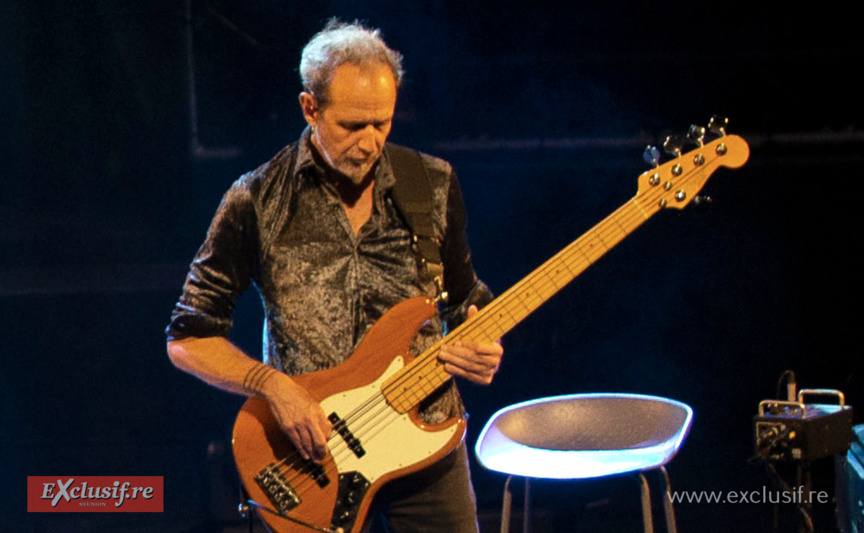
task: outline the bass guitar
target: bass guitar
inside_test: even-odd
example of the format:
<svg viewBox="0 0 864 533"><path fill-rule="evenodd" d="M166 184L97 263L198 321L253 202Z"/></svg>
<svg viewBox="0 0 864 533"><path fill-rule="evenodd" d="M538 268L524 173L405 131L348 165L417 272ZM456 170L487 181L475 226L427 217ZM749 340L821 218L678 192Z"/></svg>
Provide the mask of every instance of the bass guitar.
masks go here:
<svg viewBox="0 0 864 533"><path fill-rule="evenodd" d="M279 533L323 532L355 533L361 529L374 495L385 482L425 468L451 452L465 436L466 420L458 417L430 426L418 417L418 404L450 378L437 358L442 345L460 340L490 341L501 337L657 212L666 208L682 208L694 199L715 169L741 167L749 157L749 146L741 137L724 133L726 120L714 118L706 129L693 127L687 138L696 147L684 153L667 139L666 150L676 157L660 166L658 149L646 150L655 167L639 175L637 194L587 233L578 238L428 350L413 357L408 346L425 321L436 312L436 301L420 296L399 303L377 321L345 363L333 368L294 377L321 405L334 427L326 458L320 463L302 460L276 422L266 400L249 399L238 414L233 431L234 458L251 506L271 531Z"/></svg>

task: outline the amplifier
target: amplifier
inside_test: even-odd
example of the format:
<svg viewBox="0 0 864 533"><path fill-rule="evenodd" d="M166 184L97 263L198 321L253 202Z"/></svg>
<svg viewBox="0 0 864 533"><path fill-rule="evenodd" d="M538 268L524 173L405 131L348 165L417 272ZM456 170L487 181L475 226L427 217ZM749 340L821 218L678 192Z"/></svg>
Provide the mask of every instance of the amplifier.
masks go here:
<svg viewBox="0 0 864 533"><path fill-rule="evenodd" d="M783 461L804 462L844 453L849 449L852 436L852 408L845 405L844 395L840 391L824 389L804 389L798 392L797 401L764 400L760 402L758 415L754 417L754 434L756 455L764 460L779 462ZM805 403L806 396L836 396L837 404L811 404Z"/></svg>

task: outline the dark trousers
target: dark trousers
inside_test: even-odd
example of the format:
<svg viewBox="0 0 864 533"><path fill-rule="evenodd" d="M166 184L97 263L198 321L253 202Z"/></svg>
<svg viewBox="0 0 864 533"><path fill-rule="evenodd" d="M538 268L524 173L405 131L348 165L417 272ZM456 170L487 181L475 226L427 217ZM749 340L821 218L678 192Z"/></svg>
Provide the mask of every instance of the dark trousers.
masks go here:
<svg viewBox="0 0 864 533"><path fill-rule="evenodd" d="M478 533L475 495L471 484L466 447L463 442L450 454L438 462L425 469L390 482L383 487L375 496L369 518L363 529L363 533Z"/></svg>

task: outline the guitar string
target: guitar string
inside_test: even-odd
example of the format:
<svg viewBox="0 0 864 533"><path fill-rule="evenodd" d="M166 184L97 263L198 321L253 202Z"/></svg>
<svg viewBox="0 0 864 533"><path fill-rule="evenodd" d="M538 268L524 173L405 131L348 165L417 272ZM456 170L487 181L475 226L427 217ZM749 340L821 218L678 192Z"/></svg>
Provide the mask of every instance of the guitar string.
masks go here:
<svg viewBox="0 0 864 533"><path fill-rule="evenodd" d="M380 391L368 398L342 419L344 424L358 440L368 440L384 429L389 422L376 420L383 412L384 415L393 414L398 418L399 413L390 408L383 395ZM272 465L281 469L286 467L291 470L298 461L301 466L297 468L292 478L285 478L289 482L293 481L296 483L297 478L301 478L300 483L292 487L298 495L306 492L303 486L313 482L317 483L316 472L320 471L320 467L302 458L297 450ZM333 461L338 464L345 454L354 454L354 452L342 436L335 432L328 440L328 448ZM374 423L373 430L378 429L375 433L370 433L365 429L370 423ZM279 470L284 474L285 470Z"/></svg>
<svg viewBox="0 0 864 533"><path fill-rule="evenodd" d="M592 244L600 243L605 251L592 260L585 251L584 247L578 246L582 238L576 240L543 265L502 295L502 301L495 307L512 308L512 300L524 301L524 297L519 296L523 285L543 288L537 292L548 291L552 285L551 295L541 298L541 303L556 293L578 275L662 208L659 204L659 199L669 192L658 186L652 186L646 191L636 195L587 233L596 234L588 241ZM343 419L347 427L349 420L352 434L357 438L367 442L387 427L393 420L376 420L382 415L395 419L402 415L390 407L384 394L376 393L357 407ZM385 384L385 388L394 389L404 385L404 381L413 375L426 374L430 370L423 368L432 364L439 365L437 358L441 343L435 344L410 364L393 384ZM560 279L553 282L545 267L558 262L568 269L567 279L559 286ZM337 455L341 457L343 453L353 453L340 435L336 434L329 440L337 439L331 450L333 461L338 464ZM470 322L460 333L462 337L466 337L478 327L483 331L482 324L490 318L478 316L478 320ZM678 180L684 183L709 166L707 162L680 176ZM646 196L646 204L653 205L646 216L646 210L638 201ZM566 260L572 261L575 256L577 265L575 275ZM360 418L369 414L377 404L378 410L367 417L365 421ZM607 237L612 236L612 246L608 246L603 234ZM371 422L373 431L378 430L373 434L366 429ZM301 469L296 472L295 478L304 475ZM306 478L312 478L311 474L306 471ZM406 387L403 393L407 393L410 388ZM624 209L629 209L629 213L624 213ZM285 463L288 457L280 462ZM423 394L421 400L427 395Z"/></svg>
<svg viewBox="0 0 864 533"><path fill-rule="evenodd" d="M277 468L287 465L290 469L294 463L300 462L303 466L297 469L296 475L305 475L314 477L314 472L318 470L318 465L310 464L312 462L302 458L299 451L295 450L274 464ZM351 415L344 417L342 421L346 427L358 417L367 412L375 406L376 402L386 404L386 402L381 402L383 396L379 391L375 394L368 398L353 410ZM336 455L346 451L350 453L354 453L349 446L338 432L334 431L331 437L329 437L327 446L330 451L331 457L336 457ZM352 434L355 430L353 424L351 427Z"/></svg>
<svg viewBox="0 0 864 533"><path fill-rule="evenodd" d="M324 463L318 465L302 458L296 450L275 464L283 475L287 473L285 469L294 470L286 480L297 495L301 496L317 486L320 480L317 475L322 467L326 472L327 462L331 461L337 465L344 461L346 455L354 454L342 436L335 432L328 440L328 449L330 449L330 458ZM381 394L377 393L362 403L367 407L363 410L368 414L371 406L379 405L378 413L386 413L387 404ZM357 417L352 415L352 433L369 424L367 423L356 424ZM371 437L364 431L356 438L369 440ZM349 421L346 416L346 426Z"/></svg>
<svg viewBox="0 0 864 533"><path fill-rule="evenodd" d="M355 413L346 418L346 422L350 417L352 431L359 439L368 443L403 415L390 407L382 394L378 393L364 402L366 406L365 413ZM302 466L295 471L291 477L286 478L294 492L299 496L306 494L309 490L314 489L319 480L315 475L319 467L301 459L298 453L293 452L294 460L302 460ZM329 440L338 439L331 452L331 461L338 465L344 460L344 456L354 453L339 435L335 435ZM279 462L281 467L292 468L290 457ZM370 406L376 408L374 412L370 411ZM326 469L327 465L321 465Z"/></svg>
<svg viewBox="0 0 864 533"><path fill-rule="evenodd" d="M383 398L383 396L380 391L368 398L342 419L346 427L350 427L353 435L357 436L358 427L362 427L362 424L357 424L356 420L363 415L376 406L376 402L381 404L385 409L387 406L386 402L380 402ZM335 433L328 440L328 447L331 451L331 456L336 456L336 454L344 450L354 453L339 433ZM276 467L281 467L288 463L292 464L297 462L306 463L298 451L296 450L272 465ZM318 469L315 465L307 465L298 470L298 474L304 474L311 475L311 473ZM335 443L331 445L330 442L335 440ZM291 468L290 464L287 468Z"/></svg>
<svg viewBox="0 0 864 533"><path fill-rule="evenodd" d="M486 308L486 313L481 312L476 318L464 327L453 332L452 337L448 337L447 342L468 337L477 329L483 332L485 324L490 318L494 319L506 313L508 309L512 310L516 303L524 305L525 299L523 295L525 286L534 288L536 293L544 293L549 292L549 286L553 287L556 293L558 288L551 278L549 269L545 268L552 265L544 264L506 292L493 304ZM404 377L390 385L391 389L410 389L404 385L409 380L422 368L422 372L428 372L431 365L437 363L437 354L440 350L440 346L434 346L430 351L414 360L414 371L406 372ZM578 246L579 242L574 241L548 262L565 266L572 272L571 268L575 256L579 267L584 263L584 251ZM542 303L546 299L545 295L540 297ZM575 269L581 271L582 267ZM623 210L623 205L618 211Z"/></svg>
<svg viewBox="0 0 864 533"><path fill-rule="evenodd" d="M368 415L372 409L377 408L377 412L392 412L380 391L379 391L356 407L351 413L342 419L345 425L357 439L367 438L363 429L369 422L358 422L362 416ZM272 465L284 473L284 466L291 470L298 461L301 466L297 468L293 477L286 480L290 482L302 477L316 483L315 473L320 470L319 466L304 459L296 449L291 453ZM337 431L328 440L328 447L334 462L338 463L343 454L353 454L354 452ZM302 489L291 487L299 494ZM377 415L373 412L372 419Z"/></svg>

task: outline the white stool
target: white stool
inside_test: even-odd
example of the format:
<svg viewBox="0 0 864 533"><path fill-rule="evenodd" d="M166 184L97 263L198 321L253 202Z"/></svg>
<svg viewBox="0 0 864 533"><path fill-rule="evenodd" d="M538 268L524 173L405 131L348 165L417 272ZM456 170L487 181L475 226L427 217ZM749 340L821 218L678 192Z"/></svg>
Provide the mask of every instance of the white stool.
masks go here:
<svg viewBox="0 0 864 533"><path fill-rule="evenodd" d="M684 403L655 396L601 393L597 394L580 394L543 398L512 405L495 413L485 426L476 444L475 452L479 461L485 468L510 475L506 482L502 514L501 533L509 532L510 500L509 483L513 476L525 477L527 505L529 478L566 479L583 479L638 472L642 488L642 513L645 533L654 532L649 483L643 473L655 469L661 470L664 487L664 508L668 532L676 532L676 527L668 476L664 465L674 457L688 433L692 419L692 409ZM528 531L528 513L526 508L523 527Z"/></svg>

